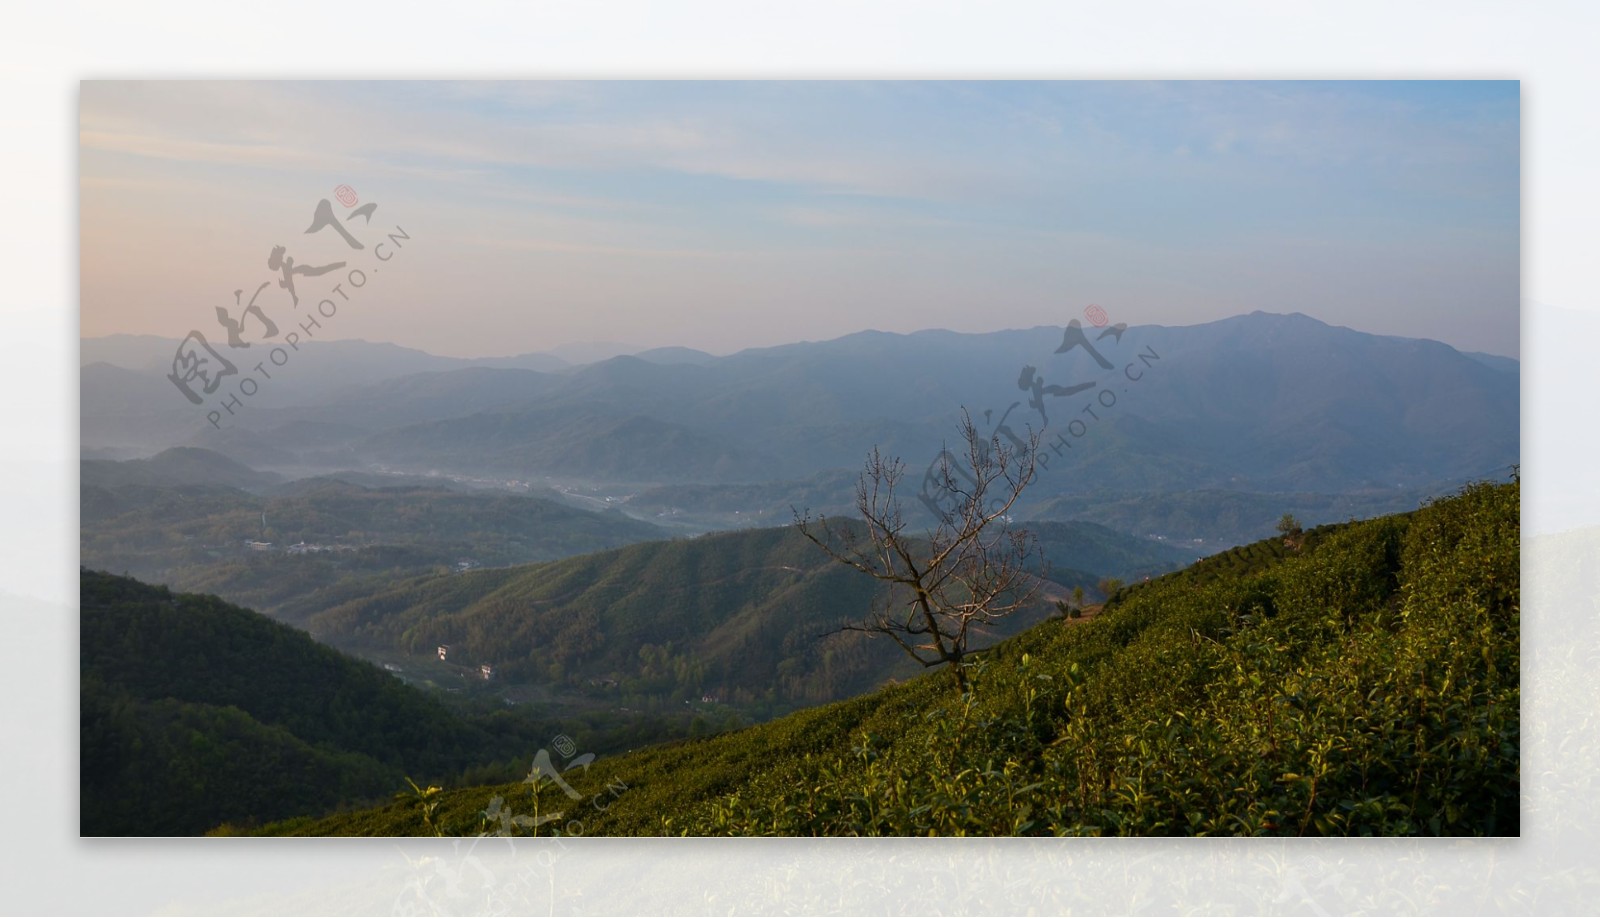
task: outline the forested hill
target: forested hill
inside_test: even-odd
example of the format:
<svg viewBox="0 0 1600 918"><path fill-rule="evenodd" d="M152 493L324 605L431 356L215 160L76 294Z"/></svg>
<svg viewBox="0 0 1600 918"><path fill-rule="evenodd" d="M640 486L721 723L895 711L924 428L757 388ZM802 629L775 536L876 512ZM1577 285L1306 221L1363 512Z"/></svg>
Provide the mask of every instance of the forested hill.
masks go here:
<svg viewBox="0 0 1600 918"><path fill-rule="evenodd" d="M944 671L730 734L607 758L562 776L582 799L573 804L552 781L446 789L428 825L413 802L273 827L272 832L305 834L530 833L577 825L584 834L808 835L925 834L1517 835L1519 828L1519 483L1477 485L1411 513L1336 526L1249 546L1121 591L1092 619L1046 622L982 655L967 696ZM544 826L522 814L559 811L564 820Z"/></svg>
<svg viewBox="0 0 1600 918"><path fill-rule="evenodd" d="M174 593L127 578L84 570L80 575L81 831L84 835L195 835L226 821L246 823L328 811L335 807L386 798L404 785L404 776L441 781L476 769L485 776L512 771L553 734L554 728L519 709L449 707L371 664L351 658L290 627L209 596ZM607 735L564 724L591 748L622 748L672 735L660 724L642 718Z"/></svg>
<svg viewBox="0 0 1600 918"><path fill-rule="evenodd" d="M893 643L856 632L832 633L843 623L865 619L880 595L880 582L831 560L792 526L644 543L537 565L416 578L312 616L305 624L316 637L358 654L390 653L428 656L442 643L465 662L493 664L500 680L535 684L635 708L712 698L758 720L810 704L839 700L921 672ZM1043 525L1038 538L1042 557L1049 562L1043 594L1066 597L1078 585L1093 595L1099 579L1173 570L1182 551L1082 523ZM977 642L985 645L1059 612L1043 597L1036 607L984 630Z"/></svg>

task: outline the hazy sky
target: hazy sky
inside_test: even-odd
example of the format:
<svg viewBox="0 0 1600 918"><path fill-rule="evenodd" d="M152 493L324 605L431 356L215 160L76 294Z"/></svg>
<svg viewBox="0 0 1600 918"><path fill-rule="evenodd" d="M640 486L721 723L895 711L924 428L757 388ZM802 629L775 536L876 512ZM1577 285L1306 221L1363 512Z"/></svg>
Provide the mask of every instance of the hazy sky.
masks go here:
<svg viewBox="0 0 1600 918"><path fill-rule="evenodd" d="M870 329L983 331L1064 323L1093 301L1127 323L1192 324L1250 311L1303 312L1331 323L1515 356L1519 349L1519 85L1514 82L1188 83L661 82L407 83L85 82L81 88L81 333L128 332L227 339L214 314L281 276L267 266L275 245L304 265L375 266L372 244L399 226L412 238L315 334L382 341L458 356L511 355L585 341L692 346L717 353ZM274 283L256 301L283 328L301 319L344 273L296 277L299 310ZM330 228L306 235L321 198L367 248L355 253ZM341 184L375 207L368 223L334 196Z"/></svg>

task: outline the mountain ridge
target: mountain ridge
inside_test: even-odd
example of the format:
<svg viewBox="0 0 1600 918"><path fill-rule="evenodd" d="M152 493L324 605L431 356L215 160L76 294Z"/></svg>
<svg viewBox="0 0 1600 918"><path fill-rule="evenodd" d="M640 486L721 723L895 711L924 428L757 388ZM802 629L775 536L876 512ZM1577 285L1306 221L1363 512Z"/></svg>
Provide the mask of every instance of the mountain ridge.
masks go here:
<svg viewBox="0 0 1600 918"><path fill-rule="evenodd" d="M976 334L939 330L855 333L828 341L749 349L723 357L662 363L627 355L556 373L483 367L413 374L379 384L321 391L314 406L259 405L240 413L227 432L206 429L176 440L289 474L363 468L523 481L560 479L592 485L616 502L660 484L711 487L801 481L858 468L872 447L906 460L910 486L954 435L964 408L985 434L1020 439L1030 430L1044 431L1043 465L1021 508L1025 515L1053 499L1103 492L1397 494L1461 482L1520 460L1520 374L1431 340L1367 334L1297 314L1256 313L1191 326L1047 327ZM84 372L84 446L103 454L127 454L134 436L159 438L174 420L141 415L111 390L146 392L150 379L98 379L109 369ZM845 488L828 503L849 500Z"/></svg>

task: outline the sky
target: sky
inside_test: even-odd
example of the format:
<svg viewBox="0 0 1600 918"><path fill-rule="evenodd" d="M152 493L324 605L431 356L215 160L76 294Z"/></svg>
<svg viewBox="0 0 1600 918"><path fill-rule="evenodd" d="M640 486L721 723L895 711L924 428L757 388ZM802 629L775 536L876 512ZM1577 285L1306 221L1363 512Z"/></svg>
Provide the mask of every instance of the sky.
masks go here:
<svg viewBox="0 0 1600 918"><path fill-rule="evenodd" d="M1066 323L1092 302L1128 324L1190 325L1257 310L1302 313L1367 332L1438 339L1464 350L1519 356L1520 90L1518 82L340 82L84 81L80 87L80 334L134 333L227 340L219 307L249 336L267 331L242 311L252 301L280 332L383 341L456 357L508 356L593 341L731 351L872 330L980 332ZM278 245L302 269L344 264L323 274L292 274L297 305L268 260ZM314 219L322 200L360 250Z"/></svg>

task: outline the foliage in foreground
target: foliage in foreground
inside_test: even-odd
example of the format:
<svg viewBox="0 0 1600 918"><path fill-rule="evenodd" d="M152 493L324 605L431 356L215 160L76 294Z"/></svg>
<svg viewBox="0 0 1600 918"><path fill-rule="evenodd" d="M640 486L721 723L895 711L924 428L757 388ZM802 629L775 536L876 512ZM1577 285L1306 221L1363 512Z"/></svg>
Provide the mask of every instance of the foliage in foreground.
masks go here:
<svg viewBox="0 0 1600 918"><path fill-rule="evenodd" d="M1295 548L1248 551L1120 591L1094 619L1043 624L983 655L968 693L958 696L939 674L721 737L642 750L566 771L567 788L547 780L445 791L433 798L428 821L409 803L270 827L284 834L478 834L915 835L934 834L1513 835L1519 831L1519 484L1480 484L1410 514L1308 531Z"/></svg>

